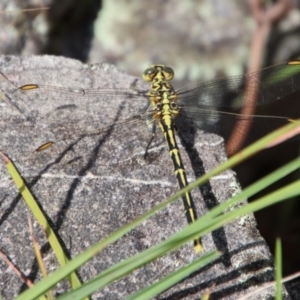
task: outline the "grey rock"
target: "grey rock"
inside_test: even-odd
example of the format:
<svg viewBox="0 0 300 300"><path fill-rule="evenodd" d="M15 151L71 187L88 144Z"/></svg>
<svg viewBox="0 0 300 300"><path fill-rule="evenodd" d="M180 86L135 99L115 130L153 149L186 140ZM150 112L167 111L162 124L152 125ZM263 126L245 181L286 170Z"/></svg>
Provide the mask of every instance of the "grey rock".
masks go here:
<svg viewBox="0 0 300 300"><path fill-rule="evenodd" d="M159 131L145 161L144 154L152 132L134 121L129 125L114 126L99 134L85 135L86 131L92 134L113 121L117 122L143 109L145 103L136 99L124 99L120 96L97 95L91 91L83 96L80 89L104 89L114 88L138 90L149 88L146 84L108 64L86 65L74 60L51 56L18 58L4 55L0 59L1 72L0 85L2 100L0 104L0 149L12 159L45 212L63 243L70 257L74 257L85 249L150 209L178 190L170 157ZM199 299L207 289L211 287L211 299L235 299L256 289L264 283L273 280L274 273L272 257L266 243L257 230L254 215L247 215L202 238L205 251L217 249L224 252L222 258L187 278L158 297L158 299ZM0 227L0 248L20 270L35 281L40 279L30 240L27 217L30 213L15 187L2 162L0 166L0 196L1 204ZM177 201L106 249L80 269L79 274L83 281L87 281L110 266L162 241L186 226L181 201ZM123 299L127 296L191 262L197 258L191 243L155 261L94 295L94 299ZM194 138L194 148L190 153L179 143L189 182L226 160L222 139L213 134L205 134L199 131ZM239 189L233 171L227 171L192 193L198 216L205 214L209 208L230 198ZM0 264L0 283L3 299L12 299L25 288L24 284L1 259ZM43 232L34 221L35 232L41 247L48 270L52 271L59 266L46 240ZM32 83L65 87L65 93L45 88L22 93L15 88ZM268 299L275 295L272 287L251 299ZM48 140L56 142L51 148L38 153L32 152ZM55 292L66 291L67 284L61 283Z"/></svg>

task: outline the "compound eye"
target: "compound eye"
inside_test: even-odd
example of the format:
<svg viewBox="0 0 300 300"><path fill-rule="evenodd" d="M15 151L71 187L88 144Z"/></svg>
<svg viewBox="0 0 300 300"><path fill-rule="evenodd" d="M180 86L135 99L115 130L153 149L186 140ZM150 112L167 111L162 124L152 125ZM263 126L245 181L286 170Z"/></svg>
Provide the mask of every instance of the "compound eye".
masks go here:
<svg viewBox="0 0 300 300"><path fill-rule="evenodd" d="M143 73L143 79L148 82L152 81L156 73L156 69L153 67L149 67L151 68L147 68Z"/></svg>
<svg viewBox="0 0 300 300"><path fill-rule="evenodd" d="M173 79L174 75L174 73L173 69L167 66L166 65L163 69L164 75L166 79L166 80L170 80Z"/></svg>

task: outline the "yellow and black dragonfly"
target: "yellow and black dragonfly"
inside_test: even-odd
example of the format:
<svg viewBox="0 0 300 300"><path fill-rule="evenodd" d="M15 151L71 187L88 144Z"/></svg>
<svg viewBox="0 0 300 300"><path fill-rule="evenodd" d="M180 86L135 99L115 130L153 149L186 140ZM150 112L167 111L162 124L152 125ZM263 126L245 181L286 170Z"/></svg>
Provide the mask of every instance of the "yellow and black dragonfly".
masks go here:
<svg viewBox="0 0 300 300"><path fill-rule="evenodd" d="M51 86L43 83L29 83L18 87L15 94L21 93L29 95L33 98L42 100L45 94L51 92L62 102L59 109L52 107L49 103L47 119L52 121L46 128L52 130L54 139L47 141L36 149L37 152L50 148L56 143L80 137L95 135L112 130L121 134L132 135L132 128L138 126L149 132L149 141L145 148L146 152L151 146L151 140L158 134L155 127L159 127L168 146L179 188L183 188L188 184L185 171L176 140L176 131L185 141L185 132L191 128L201 129L206 132L215 133L227 139L231 136L233 127L236 132L229 147L230 152L234 147L236 139L243 139L250 125L254 122L259 125L260 129L257 133L257 137L267 133L276 128L288 123L290 116L276 116L256 115L255 108L258 106L271 104L300 89L300 61L292 61L276 65L251 74L217 79L211 81L192 84L180 89L175 90L170 82L174 76L174 71L166 65L153 65L144 71L143 79L152 85L149 89L130 88L126 89L86 89L78 87ZM183 200L185 214L189 223L194 222L196 218L194 207L190 193L184 193ZM83 99L84 113L72 104L72 99L80 97ZM33 114L27 117L32 122L38 121L42 124L44 118ZM202 249L200 238L194 241L195 249L199 253ZM99 113L103 116L101 124L97 118ZM118 113L111 114L112 110ZM22 111L22 107L18 108Z"/></svg>

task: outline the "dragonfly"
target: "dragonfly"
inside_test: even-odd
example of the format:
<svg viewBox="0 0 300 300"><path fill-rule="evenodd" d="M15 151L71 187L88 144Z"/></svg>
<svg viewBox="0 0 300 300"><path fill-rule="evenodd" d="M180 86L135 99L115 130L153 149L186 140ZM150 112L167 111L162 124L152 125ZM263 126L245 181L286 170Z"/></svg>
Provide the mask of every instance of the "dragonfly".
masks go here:
<svg viewBox="0 0 300 300"><path fill-rule="evenodd" d="M177 90L170 83L174 76L174 72L172 68L162 64L152 65L143 72L143 79L151 85L149 89L137 89L133 88L121 89L90 89L53 86L37 83L31 83L23 85L17 88L16 92L27 93L33 93L32 97L38 97L50 91L55 93L64 100L83 96L86 117L78 116L75 109L67 118L72 120L68 125L64 124L63 128L70 128L66 130L60 130L66 116L58 110L49 118L53 121L51 125L57 139L46 142L37 148L36 153L49 148L56 143L79 136L99 134L112 128L131 131L133 124L144 127L149 133L149 141L145 148L145 154L157 133L156 127L160 128L168 147L176 178L180 189L188 185L187 177L176 140L177 132L184 138L186 128L193 128L220 135L228 139L235 123L242 122L238 130L239 135L245 134L245 125L254 121L260 125L259 135L269 132L271 128L279 127L289 122L290 118L286 116L275 116L255 115L253 111L241 114L240 109L251 108L263 105L271 104L299 90L300 76L300 61L294 60L269 67L257 72L244 75L222 78L205 82L195 83ZM184 209L188 223L193 223L196 219L195 209L190 192L186 192L182 197ZM200 238L194 239L194 247L196 252L204 251ZM93 113L97 109L105 117L101 125ZM112 116L110 111L113 105L121 113L117 116ZM95 100L89 100L92 95Z"/></svg>

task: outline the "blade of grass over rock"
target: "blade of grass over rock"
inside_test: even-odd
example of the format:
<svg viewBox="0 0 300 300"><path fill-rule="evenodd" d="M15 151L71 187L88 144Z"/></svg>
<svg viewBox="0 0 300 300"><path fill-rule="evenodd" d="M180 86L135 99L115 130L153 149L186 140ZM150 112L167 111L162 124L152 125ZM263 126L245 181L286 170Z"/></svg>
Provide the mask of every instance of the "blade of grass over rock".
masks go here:
<svg viewBox="0 0 300 300"><path fill-rule="evenodd" d="M282 249L281 240L277 238L276 240L275 253L275 270L276 288L276 300L281 300L282 298Z"/></svg>
<svg viewBox="0 0 300 300"><path fill-rule="evenodd" d="M299 190L300 183L300 179L290 184L269 194L233 211L227 212L219 216L214 218L211 220L207 220L207 225L205 229L204 228L204 233L210 232L217 229L231 221L244 215L250 213L257 211L269 206L280 202L296 196L300 195L300 188ZM203 220L198 220L194 223L199 223ZM193 224L188 227L194 227L194 224ZM197 232L196 228L193 233Z"/></svg>
<svg viewBox="0 0 300 300"><path fill-rule="evenodd" d="M8 171L14 181L16 186L21 194L22 194L23 198L33 214L40 225L44 230L48 240L58 260L61 265L65 265L68 261L68 260L55 234L39 206L30 192L22 178L17 170L13 164L6 155L0 151L0 155L1 155ZM72 287L75 288L79 287L80 283L79 279L75 273L70 273L69 280Z"/></svg>
<svg viewBox="0 0 300 300"><path fill-rule="evenodd" d="M141 299L151 299L169 288L190 275L194 272L207 265L217 259L222 255L217 252L212 252L204 257L198 259L188 266L184 267L160 280L156 283L144 289L129 297L128 300Z"/></svg>
<svg viewBox="0 0 300 300"><path fill-rule="evenodd" d="M91 247L87 250L76 257L64 267L56 271L45 279L35 285L34 296L37 297L45 292L46 288L50 288L66 277L69 274L90 259L100 251L157 212L172 202L181 197L182 194L193 189L206 182L212 177L234 166L249 157L262 150L271 142L279 136L299 126L296 122L287 125L275 131L251 145L232 157L222 165L207 173L185 188L157 206L147 213L121 228L107 238ZM180 246L186 242L217 228L226 223L221 219L225 216L221 216L214 220L214 225L203 222L201 218L193 224L176 235L164 243L168 243L170 245L162 244L150 249L152 254L150 258L147 251L140 254L146 256L146 259L139 261L139 265L133 267L136 268ZM121 264L132 264L140 259L136 257L132 257ZM253 211L253 207L246 207L245 211L239 213L246 214ZM26 290L18 299L28 299ZM108 270L100 275L101 277L111 273L114 270ZM99 284L96 284L90 291L100 289ZM106 284L120 277L120 273L115 277L110 279ZM239 216L235 215L227 220L228 222L233 219ZM201 222L206 223L203 228L200 228ZM268 203L261 206L261 208L271 204ZM115 268L121 268L120 264L117 264Z"/></svg>
<svg viewBox="0 0 300 300"><path fill-rule="evenodd" d="M163 255L169 251L182 245L189 240L193 240L197 236L218 229L233 220L247 214L263 208L278 202L300 194L299 186L300 180L293 183L250 204L210 220L204 229L201 225L201 218L167 240L154 247L134 256L111 267L88 282L84 283L78 290L69 292L57 299L63 300L70 299L81 299L82 297L90 295L94 292L103 288L114 281L124 276L137 268L142 266ZM200 226L202 230L198 231Z"/></svg>
<svg viewBox="0 0 300 300"><path fill-rule="evenodd" d="M211 219L219 215L224 211L231 208L234 205L254 195L275 182L283 178L292 172L300 168L300 156L294 160L268 175L246 188L239 194L235 196L227 201L222 203L211 210L204 216L202 218L206 223L206 219Z"/></svg>
<svg viewBox="0 0 300 300"><path fill-rule="evenodd" d="M30 217L28 217L28 219L29 229L32 241L33 247L35 254L36 259L40 270L44 279L45 278L47 277L47 272L46 267L43 260L42 253L41 253L39 245L35 237L32 224ZM50 300L54 299L51 289L47 293L47 297L44 297L45 300Z"/></svg>
<svg viewBox="0 0 300 300"><path fill-rule="evenodd" d="M248 158L263 150L279 137L286 134L291 131L292 131L300 125L299 119L282 127L265 136L249 146L245 148L236 154L231 157L226 161L212 170L208 172L190 184L179 192L180 196L189 191L203 184L208 181L211 177L215 176L226 170L231 168L242 162ZM171 197L172 199L178 195L176 194Z"/></svg>

